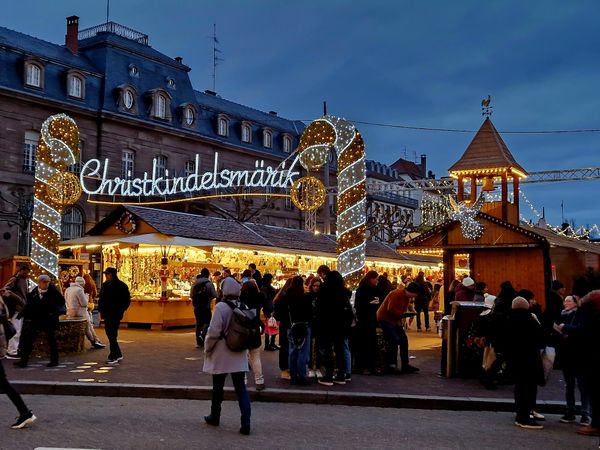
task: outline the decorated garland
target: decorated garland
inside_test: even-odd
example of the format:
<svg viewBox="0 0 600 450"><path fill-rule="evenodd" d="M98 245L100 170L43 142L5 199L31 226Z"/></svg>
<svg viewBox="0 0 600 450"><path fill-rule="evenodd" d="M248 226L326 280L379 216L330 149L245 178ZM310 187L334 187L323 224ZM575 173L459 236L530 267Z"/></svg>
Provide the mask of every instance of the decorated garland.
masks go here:
<svg viewBox="0 0 600 450"><path fill-rule="evenodd" d="M298 149L300 163L307 171L316 170L323 166L327 161L331 147L335 148L338 159L338 167L337 180L338 187L337 210L337 252L338 256L337 267L350 287L356 287L364 272L365 264L366 229L366 194L365 153L363 140L360 134L350 122L333 116L325 116L312 122L303 132Z"/></svg>
<svg viewBox="0 0 600 450"><path fill-rule="evenodd" d="M59 114L50 117L43 123L37 149L34 189L34 204L31 245L31 257L34 273L48 273L55 277L59 277L58 254L58 244L60 240L62 215L66 206L73 204L78 200L81 194L81 188L78 178L67 170L68 166L76 163L79 159L79 130L74 120L63 114Z"/></svg>

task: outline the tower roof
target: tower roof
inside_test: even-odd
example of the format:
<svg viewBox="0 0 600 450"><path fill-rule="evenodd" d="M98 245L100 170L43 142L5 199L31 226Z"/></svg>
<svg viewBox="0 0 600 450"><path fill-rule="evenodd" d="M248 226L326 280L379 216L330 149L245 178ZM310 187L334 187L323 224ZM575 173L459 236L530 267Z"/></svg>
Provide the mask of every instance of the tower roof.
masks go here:
<svg viewBox="0 0 600 450"><path fill-rule="evenodd" d="M459 160L451 166L448 170L451 174L468 174L472 172L478 172L487 169L491 175L498 174L505 171L512 170L515 175L521 177L526 177L527 173L516 161L488 116Z"/></svg>

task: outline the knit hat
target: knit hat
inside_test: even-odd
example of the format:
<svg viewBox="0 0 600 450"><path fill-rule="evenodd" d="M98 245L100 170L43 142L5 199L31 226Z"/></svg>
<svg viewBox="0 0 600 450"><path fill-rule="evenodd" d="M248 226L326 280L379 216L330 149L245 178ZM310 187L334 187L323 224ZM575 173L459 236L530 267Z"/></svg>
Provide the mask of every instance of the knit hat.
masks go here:
<svg viewBox="0 0 600 450"><path fill-rule="evenodd" d="M462 282L463 286L468 287L469 287L475 284L475 282L472 278L468 277L465 277Z"/></svg>
<svg viewBox="0 0 600 450"><path fill-rule="evenodd" d="M529 302L524 298L520 296L518 296L512 300L512 309L529 309Z"/></svg>
<svg viewBox="0 0 600 450"><path fill-rule="evenodd" d="M226 277L223 281L221 285L221 290L224 297L239 297L241 288L239 283L231 277Z"/></svg>
<svg viewBox="0 0 600 450"><path fill-rule="evenodd" d="M78 275L75 279L75 283L83 287L84 285L85 287L85 281L83 277L79 276Z"/></svg>

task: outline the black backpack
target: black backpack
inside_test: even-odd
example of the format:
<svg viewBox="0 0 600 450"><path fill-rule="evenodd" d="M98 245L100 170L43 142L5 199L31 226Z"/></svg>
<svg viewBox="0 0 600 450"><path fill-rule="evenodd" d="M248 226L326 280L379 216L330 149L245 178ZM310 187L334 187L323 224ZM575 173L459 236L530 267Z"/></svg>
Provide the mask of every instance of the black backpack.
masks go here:
<svg viewBox="0 0 600 450"><path fill-rule="evenodd" d="M210 292L207 286L211 282L207 280L200 285L196 288L192 300L192 304L194 308L205 309L210 307L210 303L211 299Z"/></svg>
<svg viewBox="0 0 600 450"><path fill-rule="evenodd" d="M255 309L248 309L243 303L238 307L235 303L228 300L224 300L227 305L232 309L232 316L223 337L229 350L236 352L253 349L260 347L261 343L262 323L260 319L257 315Z"/></svg>

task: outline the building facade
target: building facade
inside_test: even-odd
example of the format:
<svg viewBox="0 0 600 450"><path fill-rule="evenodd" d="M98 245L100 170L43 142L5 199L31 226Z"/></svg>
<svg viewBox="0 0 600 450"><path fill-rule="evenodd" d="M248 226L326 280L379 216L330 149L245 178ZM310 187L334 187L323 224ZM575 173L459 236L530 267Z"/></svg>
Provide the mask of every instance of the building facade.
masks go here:
<svg viewBox="0 0 600 450"><path fill-rule="evenodd" d="M76 120L81 136L81 161L109 159L109 176L129 179L142 177L144 171L184 175L195 172L198 160L201 172L212 170L216 152L219 152L219 167L234 170L253 170L257 160L264 160L265 165L276 166L285 161L289 165L305 125L301 122L284 119L275 112L263 112L222 98L214 92L195 90L190 80L190 68L178 57L170 58L148 45L148 36L124 26L111 22L79 31L79 18L67 17L66 44L60 45L44 41L0 26L0 143L3 155L0 174L0 255L27 254L28 232L31 215L31 196L35 166L35 153L41 125L51 114L64 113ZM172 204L172 208L190 212L293 228L304 228L303 216L288 199L262 196L203 200ZM85 196L63 214L63 239L78 237L107 215L115 206L91 203ZM333 208L328 205L320 211L317 221L320 229L331 232ZM326 186L335 181L335 172L323 175ZM80 162L71 168L75 173L81 170Z"/></svg>

